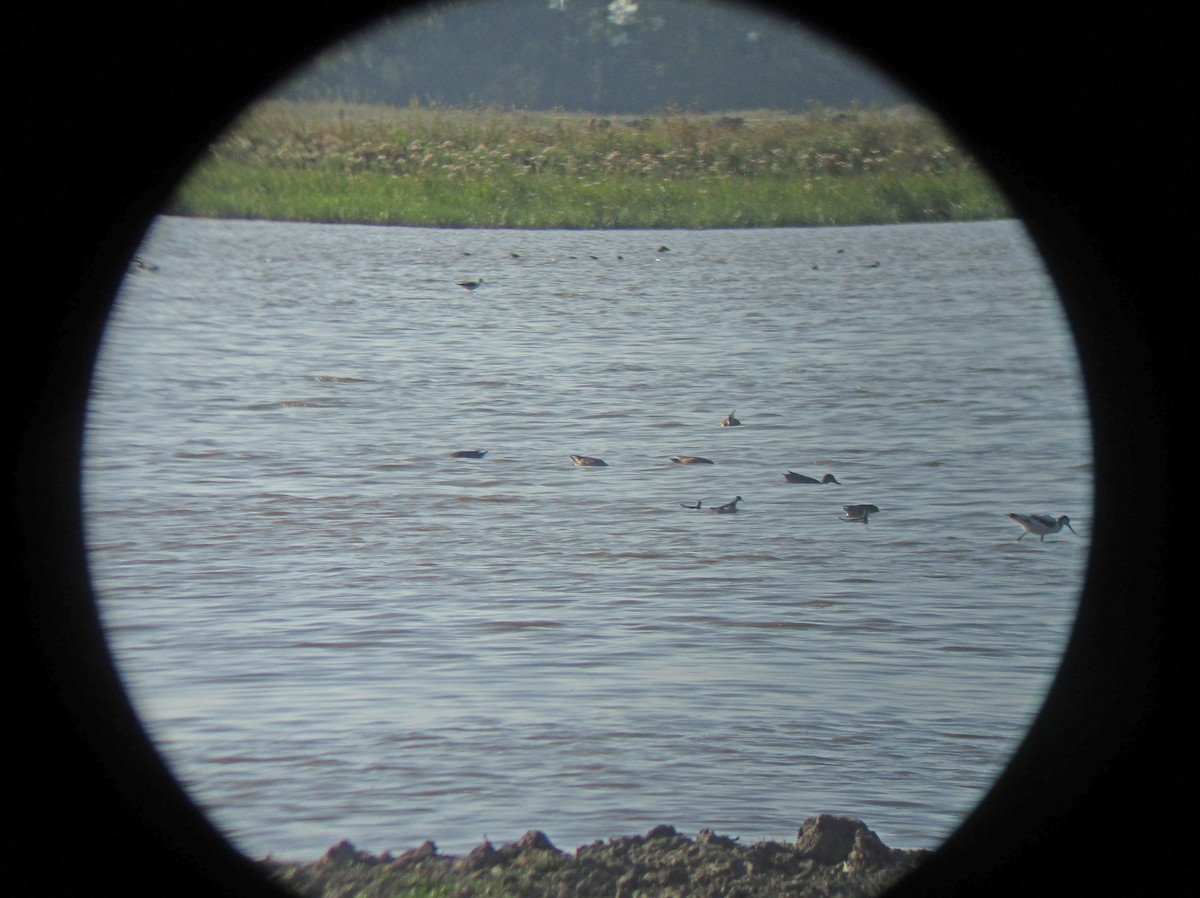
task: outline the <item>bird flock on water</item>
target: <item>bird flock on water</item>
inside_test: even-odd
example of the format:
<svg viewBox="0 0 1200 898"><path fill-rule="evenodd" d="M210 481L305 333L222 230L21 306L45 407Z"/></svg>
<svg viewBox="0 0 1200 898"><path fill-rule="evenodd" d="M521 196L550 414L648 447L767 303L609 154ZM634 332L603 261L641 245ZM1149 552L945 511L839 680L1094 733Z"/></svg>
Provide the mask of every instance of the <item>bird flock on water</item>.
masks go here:
<svg viewBox="0 0 1200 898"><path fill-rule="evenodd" d="M1059 533L1064 527L1074 533L1067 515L1055 517L1047 514L1008 513L1007 517L1022 528L1018 541L1028 534L1035 534L1043 543L1047 535ZM871 515L881 513L876 504L844 504L841 521L868 524ZM702 499L679 503L682 508L693 510L705 510L720 514L736 513L743 498L739 495L722 504L705 506ZM794 484L816 485L841 484L831 472L818 479L789 470L783 474L785 481ZM577 467L608 467L607 462L597 457L570 453L569 458ZM671 463L683 465L713 465L713 460L701 456L679 455L670 457ZM486 455L486 450L461 450L451 454L455 457L481 459ZM720 427L735 427L743 424L732 410L720 423ZM474 280L460 281L457 285L471 292L483 284L483 277ZM660 255L671 251L665 244L657 249Z"/></svg>
<svg viewBox="0 0 1200 898"><path fill-rule="evenodd" d="M715 505L704 506L702 498L692 502L680 502L680 506L686 509L697 510L705 510L720 514L737 513L739 503L746 501L739 495L727 502ZM843 521L867 524L871 514L879 513L879 507L873 504L852 504L843 506ZM799 484L841 484L832 473L825 474L821 479L814 478L791 471L787 471L782 475L787 482ZM679 455L668 457L672 463L686 465L714 465L714 460L701 456ZM600 458L574 454L568 456L577 467L608 467L607 463ZM741 422L736 416L735 412L732 412L721 421L721 427L741 426ZM454 456L463 457L464 453L458 452Z"/></svg>
<svg viewBox="0 0 1200 898"><path fill-rule="evenodd" d="M1008 513L1007 517L1022 528L1018 541L1028 534L1037 535L1042 542L1047 535L1058 533L1065 528L1075 533L1067 515L1056 517L1046 514ZM839 520L867 525L871 516L881 512L876 504L845 504ZM717 505L705 505L702 499L679 503L682 508L724 514L736 513L744 500L739 494L731 500ZM809 485L842 485L833 473L827 473L818 478L788 470L782 474L787 483ZM576 454L568 454L570 459L576 467L608 467L608 463L599 457ZM678 455L669 457L670 463L682 465L714 465L714 460L702 456ZM483 449L453 451L450 457L459 458L482 459L488 452ZM732 411L721 423L721 427L740 426L740 422Z"/></svg>
<svg viewBox="0 0 1200 898"><path fill-rule="evenodd" d="M1045 542L1045 536L1060 533L1064 528L1075 534L1068 515L1055 516L1041 513L1007 513L1007 517L1023 529L1017 541L1031 534L1038 536L1040 542ZM840 520L868 525L870 516L881 512L875 504L847 504L842 507L844 512ZM705 510L720 514L735 513L743 499L739 494L731 500L717 505L704 506L701 499L691 502L680 502L682 508L694 510ZM831 472L818 479L789 470L782 475L787 483L813 485L841 484ZM597 457L570 453L573 464L580 467L608 467L607 462ZM671 463L683 465L713 465L715 461L701 456L679 455L670 457ZM130 270L136 273L151 273L160 270L157 265L136 256L131 259ZM487 454L486 448L452 451L451 458L483 460ZM475 291L484 284L484 277L471 280L458 281L457 285L468 291ZM734 427L743 425L732 410L720 423L721 427ZM664 245L657 248L660 255L670 252L670 248ZM512 253L512 258L520 258L519 254ZM878 262L869 267L878 267Z"/></svg>
<svg viewBox="0 0 1200 898"><path fill-rule="evenodd" d="M1067 516L1056 517L1044 514L1008 513L1007 517L1023 528L1018 540L1031 533L1037 535L1042 542L1047 535L1060 532L1064 527L1074 533ZM880 513L880 508L875 503L845 504L840 519L847 522L868 524L871 516ZM743 499L739 494L731 500L717 505L705 505L702 499L678 503L685 509L723 514L736 513ZM782 474L787 483L810 485L842 485L833 473L829 473L817 478L789 470ZM607 462L597 457L571 453L569 457L575 466L591 468L608 467ZM714 460L700 456L679 455L668 457L673 464L686 465L713 465ZM487 454L485 449L455 451L452 457L481 459ZM473 280L458 281L458 286L473 292L484 283L484 278L480 277ZM720 423L721 427L737 427L743 424L732 410ZM670 248L664 245L657 250L660 255L670 252ZM520 258L514 252L513 258Z"/></svg>

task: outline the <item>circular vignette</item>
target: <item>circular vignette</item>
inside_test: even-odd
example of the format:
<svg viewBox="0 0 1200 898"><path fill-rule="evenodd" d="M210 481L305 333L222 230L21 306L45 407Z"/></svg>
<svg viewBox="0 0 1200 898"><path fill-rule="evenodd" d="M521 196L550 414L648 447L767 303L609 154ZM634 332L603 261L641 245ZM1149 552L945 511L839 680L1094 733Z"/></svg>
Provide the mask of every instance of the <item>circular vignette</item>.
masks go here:
<svg viewBox="0 0 1200 898"><path fill-rule="evenodd" d="M1167 638L1190 623L1169 586L1181 552L1170 534L1186 500L1169 489L1180 482L1172 445L1185 358L1170 327L1185 233L1160 213L1179 201L1145 143L1184 134L1193 111L1176 102L1169 84L1184 82L1182 35L1113 10L1077 15L1039 8L1036 29L1016 10L981 29L977 12L910 3L896 12L800 10L805 20L873 60L957 129L1000 182L1034 238L1059 289L1079 350L1091 409L1096 461L1095 528L1091 562L1073 637L1040 716L993 790L925 866L895 889L894 894L1010 895L1017 890L1113 894L1166 892L1175 878L1187 831L1166 814L1190 805L1195 786L1179 755L1175 709L1194 694L1194 670ZM9 142L18 230L8 255L18 269L9 301L9 405L15 435L6 446L15 538L9 572L9 682L17 698L6 805L18 893L69 894L104 886L133 894L281 894L223 840L172 779L141 729L112 668L88 585L79 493L80 448L89 379L106 316L130 256L177 181L246 102L330 40L360 27L395 4L356 0L303 14L277 0L141 9L72 11L68 21L41 6L10 12L14 32L28 36L6 61L15 93ZM1006 463L1020 476L1019 450ZM1114 109L1131 125L1113 125Z"/></svg>

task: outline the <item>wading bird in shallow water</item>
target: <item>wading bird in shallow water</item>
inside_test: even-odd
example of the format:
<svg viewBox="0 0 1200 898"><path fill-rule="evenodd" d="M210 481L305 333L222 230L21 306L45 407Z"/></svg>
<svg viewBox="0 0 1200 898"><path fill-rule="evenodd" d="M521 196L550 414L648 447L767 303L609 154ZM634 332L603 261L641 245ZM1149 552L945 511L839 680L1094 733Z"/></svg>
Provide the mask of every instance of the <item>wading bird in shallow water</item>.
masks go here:
<svg viewBox="0 0 1200 898"><path fill-rule="evenodd" d="M473 291L482 285L484 279L481 277L473 281L468 281L458 282L458 285L470 291Z"/></svg>
<svg viewBox="0 0 1200 898"><path fill-rule="evenodd" d="M696 464L706 464L711 465L715 463L712 460L702 457L683 455L670 457L670 460L675 463L687 465Z"/></svg>
<svg viewBox="0 0 1200 898"><path fill-rule="evenodd" d="M734 412L731 412L721 423L721 427L740 426L741 422L735 416Z"/></svg>
<svg viewBox="0 0 1200 898"><path fill-rule="evenodd" d="M451 454L451 457L456 458L460 458L481 459L487 454L487 450L478 449L474 450L462 450L456 451Z"/></svg>
<svg viewBox="0 0 1200 898"><path fill-rule="evenodd" d="M1075 534L1068 517L1064 515L1057 518L1044 514L1032 514L1008 513L1006 516L1024 528L1022 533L1018 538L1018 542L1026 535L1031 533L1039 536L1039 541L1044 541L1044 536L1046 535L1060 532L1064 526Z"/></svg>
<svg viewBox="0 0 1200 898"><path fill-rule="evenodd" d="M716 506L710 507L709 510L718 513L733 513L737 511L737 504L742 501L745 501L739 495L729 502Z"/></svg>
<svg viewBox="0 0 1200 898"><path fill-rule="evenodd" d="M828 473L820 480L790 471L783 474L786 481L790 483L813 484L825 484L832 483L840 485L832 473Z"/></svg>
<svg viewBox="0 0 1200 898"><path fill-rule="evenodd" d="M842 520L853 522L869 523L868 519L870 514L878 513L880 511L878 507L872 504L860 504L858 505L847 505L843 506L845 513Z"/></svg>
<svg viewBox="0 0 1200 898"><path fill-rule="evenodd" d="M576 466L607 466L607 463L601 459L582 455L570 454L570 457Z"/></svg>

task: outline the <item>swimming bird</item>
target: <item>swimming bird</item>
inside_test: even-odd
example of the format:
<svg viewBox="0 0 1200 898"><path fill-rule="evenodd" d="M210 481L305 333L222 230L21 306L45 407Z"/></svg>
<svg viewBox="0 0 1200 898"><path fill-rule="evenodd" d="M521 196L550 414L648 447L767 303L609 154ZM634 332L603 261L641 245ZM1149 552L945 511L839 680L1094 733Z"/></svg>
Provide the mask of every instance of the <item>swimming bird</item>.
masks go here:
<svg viewBox="0 0 1200 898"><path fill-rule="evenodd" d="M456 451L451 454L451 457L456 458L462 458L481 459L487 454L487 450L478 449L474 450L462 450Z"/></svg>
<svg viewBox="0 0 1200 898"><path fill-rule="evenodd" d="M881 510L873 504L859 504L857 505L847 505L843 506L845 514L842 520L853 522L869 523L868 519L870 514L877 513Z"/></svg>
<svg viewBox="0 0 1200 898"><path fill-rule="evenodd" d="M721 422L721 427L740 426L741 422L735 416L733 411Z"/></svg>
<svg viewBox="0 0 1200 898"><path fill-rule="evenodd" d="M1065 525L1072 533L1076 533L1071 526L1068 517L1064 515L1057 518L1044 514L1032 514L1008 513L1006 516L1024 528L1022 533L1018 538L1018 542L1026 535L1030 533L1039 535L1039 540L1044 542L1044 536L1049 534L1058 533Z"/></svg>
<svg viewBox="0 0 1200 898"><path fill-rule="evenodd" d="M783 474L786 481L790 483L813 484L825 484L832 483L840 485L832 473L828 473L820 480L790 471Z"/></svg>
<svg viewBox="0 0 1200 898"><path fill-rule="evenodd" d="M570 457L576 466L607 466L606 462L598 458L574 454L570 454Z"/></svg>
<svg viewBox="0 0 1200 898"><path fill-rule="evenodd" d="M694 456L683 455L670 457L670 460L675 463L687 465L698 464L706 464L711 465L715 463L707 458Z"/></svg>
<svg viewBox="0 0 1200 898"><path fill-rule="evenodd" d="M470 291L474 291L476 289L482 284L484 279L481 277L473 281L468 281L458 282L458 285Z"/></svg>
<svg viewBox="0 0 1200 898"><path fill-rule="evenodd" d="M739 495L729 502L716 506L710 507L709 510L718 513L732 513L737 511L737 504L742 501L745 501Z"/></svg>
<svg viewBox="0 0 1200 898"><path fill-rule="evenodd" d="M699 510L702 506L702 500L698 499L695 503L680 503L681 507L690 509L694 509Z"/></svg>

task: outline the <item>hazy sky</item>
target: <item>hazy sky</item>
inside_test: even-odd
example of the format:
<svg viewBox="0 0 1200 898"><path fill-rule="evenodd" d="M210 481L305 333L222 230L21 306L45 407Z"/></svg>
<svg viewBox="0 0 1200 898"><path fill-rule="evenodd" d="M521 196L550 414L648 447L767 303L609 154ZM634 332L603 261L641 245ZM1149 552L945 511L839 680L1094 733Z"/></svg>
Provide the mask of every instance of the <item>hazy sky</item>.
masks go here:
<svg viewBox="0 0 1200 898"><path fill-rule="evenodd" d="M701 0L470 0L419 6L385 18L379 25L333 45L284 89L288 95L407 105L414 100L450 105L489 104L519 108L645 114L671 106L698 112L769 107L799 111L814 103L841 109L856 101L889 106L912 101L869 63L817 32L758 7Z"/></svg>

